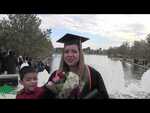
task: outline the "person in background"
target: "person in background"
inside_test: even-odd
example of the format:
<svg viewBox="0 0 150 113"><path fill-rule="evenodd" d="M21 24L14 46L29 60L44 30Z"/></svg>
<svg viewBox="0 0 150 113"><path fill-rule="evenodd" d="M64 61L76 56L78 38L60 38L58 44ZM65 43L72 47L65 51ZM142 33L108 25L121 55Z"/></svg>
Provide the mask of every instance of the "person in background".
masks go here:
<svg viewBox="0 0 150 113"><path fill-rule="evenodd" d="M20 69L21 69L26 66L29 66L27 59L27 57L23 57L23 62L20 67Z"/></svg>
<svg viewBox="0 0 150 113"><path fill-rule="evenodd" d="M24 57L20 56L18 58L18 68L20 71L21 68L22 63L23 65L23 58Z"/></svg>
<svg viewBox="0 0 150 113"><path fill-rule="evenodd" d="M38 61L37 67L37 71L40 72L44 71L45 67L44 63L42 61Z"/></svg>
<svg viewBox="0 0 150 113"><path fill-rule="evenodd" d="M15 52L13 51L9 51L9 54L6 58L7 72L7 74L16 74L16 68L18 64L17 57L15 56Z"/></svg>
<svg viewBox="0 0 150 113"><path fill-rule="evenodd" d="M1 61L1 72L2 74L6 72L7 70L7 58L6 60L7 56L7 52L5 51L2 52Z"/></svg>
<svg viewBox="0 0 150 113"><path fill-rule="evenodd" d="M30 56L28 59L28 62L29 66L32 66L32 60Z"/></svg>

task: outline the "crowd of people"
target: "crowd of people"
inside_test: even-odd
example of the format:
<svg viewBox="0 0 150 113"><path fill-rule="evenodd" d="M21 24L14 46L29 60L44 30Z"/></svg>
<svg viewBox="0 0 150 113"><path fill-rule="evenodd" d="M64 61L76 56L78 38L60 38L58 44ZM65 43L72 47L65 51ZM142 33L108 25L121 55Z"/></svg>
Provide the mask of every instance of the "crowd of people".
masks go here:
<svg viewBox="0 0 150 113"><path fill-rule="evenodd" d="M36 68L37 71L40 72L44 70L45 68L48 72L49 74L50 72L50 66L48 64L44 64L41 60L39 61L32 61L32 58L27 56L16 56L15 51L9 50L11 51L5 51L0 50L0 74L15 74L19 72L22 67L27 66L31 66L35 68Z"/></svg>

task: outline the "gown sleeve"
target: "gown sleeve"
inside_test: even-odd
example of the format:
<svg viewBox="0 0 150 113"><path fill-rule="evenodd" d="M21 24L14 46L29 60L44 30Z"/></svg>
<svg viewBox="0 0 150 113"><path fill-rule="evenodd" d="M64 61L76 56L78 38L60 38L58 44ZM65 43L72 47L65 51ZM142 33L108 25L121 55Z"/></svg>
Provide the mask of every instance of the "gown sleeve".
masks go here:
<svg viewBox="0 0 150 113"><path fill-rule="evenodd" d="M92 90L93 88L93 90L96 89L98 90L98 92L96 96L93 98L104 99L108 99L109 97L109 96L106 89L103 79L100 73L93 68L89 69L91 70L91 75L92 77L91 78L93 86Z"/></svg>

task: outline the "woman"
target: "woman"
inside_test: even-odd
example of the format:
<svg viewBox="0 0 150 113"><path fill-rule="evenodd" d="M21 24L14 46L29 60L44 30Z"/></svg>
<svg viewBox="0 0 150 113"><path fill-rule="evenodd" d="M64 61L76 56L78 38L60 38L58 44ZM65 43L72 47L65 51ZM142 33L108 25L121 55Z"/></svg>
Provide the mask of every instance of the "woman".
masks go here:
<svg viewBox="0 0 150 113"><path fill-rule="evenodd" d="M55 98L97 98L106 99L108 98L108 94L105 87L103 80L99 72L98 72L93 68L90 66L85 65L84 60L82 48L82 43L89 39L83 37L71 34L67 34L64 36L56 42L64 43L64 48L63 52L59 69L53 72L49 79L47 84L46 87L52 91L55 95Z"/></svg>

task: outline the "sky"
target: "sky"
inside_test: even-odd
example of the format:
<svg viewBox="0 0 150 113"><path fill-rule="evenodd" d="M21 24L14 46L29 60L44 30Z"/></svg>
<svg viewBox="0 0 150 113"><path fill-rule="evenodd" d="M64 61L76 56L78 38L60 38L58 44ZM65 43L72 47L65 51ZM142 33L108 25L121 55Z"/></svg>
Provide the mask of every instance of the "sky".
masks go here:
<svg viewBox="0 0 150 113"><path fill-rule="evenodd" d="M56 43L56 41L67 33L70 33L86 37L91 39L83 43L83 48L88 47L92 48L93 49L99 49L97 48L107 49L110 47L115 47L119 46L124 42L126 41L132 44L135 41L145 40L147 35L150 33L150 14L40 14L36 15L42 20L40 27L43 30L50 29L48 28L52 29L51 38L54 47L63 47L63 44ZM0 19L4 16L6 15L0 15Z"/></svg>

